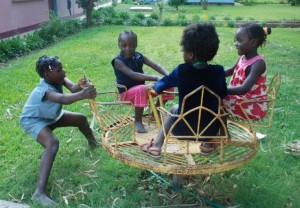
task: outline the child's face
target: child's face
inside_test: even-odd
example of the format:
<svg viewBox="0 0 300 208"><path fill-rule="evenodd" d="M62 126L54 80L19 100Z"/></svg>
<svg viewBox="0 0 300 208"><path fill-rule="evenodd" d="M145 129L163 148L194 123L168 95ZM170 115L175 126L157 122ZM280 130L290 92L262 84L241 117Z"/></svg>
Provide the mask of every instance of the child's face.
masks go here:
<svg viewBox="0 0 300 208"><path fill-rule="evenodd" d="M52 69L46 72L46 76L45 77L48 82L55 84L63 84L64 82L65 75L65 71L63 70L62 65L60 61L55 61L54 65L53 63L52 65Z"/></svg>
<svg viewBox="0 0 300 208"><path fill-rule="evenodd" d="M183 46L181 50L183 54L183 58L185 63L192 63L192 53L190 52L186 52L188 51L184 50Z"/></svg>
<svg viewBox="0 0 300 208"><path fill-rule="evenodd" d="M134 38L127 35L122 35L119 40L119 41L118 45L121 51L121 54L126 58L130 58L134 55L137 44Z"/></svg>
<svg viewBox="0 0 300 208"><path fill-rule="evenodd" d="M234 46L235 44L237 51L237 53L240 55L244 55L248 54L251 49L253 49L252 39L250 39L245 29L243 28L239 28L236 33L235 38Z"/></svg>

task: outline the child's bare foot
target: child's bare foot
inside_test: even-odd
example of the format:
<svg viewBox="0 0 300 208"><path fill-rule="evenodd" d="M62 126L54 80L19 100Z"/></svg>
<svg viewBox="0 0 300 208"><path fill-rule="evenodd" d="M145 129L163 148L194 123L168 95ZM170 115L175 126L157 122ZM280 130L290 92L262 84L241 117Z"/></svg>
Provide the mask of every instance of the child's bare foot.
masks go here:
<svg viewBox="0 0 300 208"><path fill-rule="evenodd" d="M136 132L141 133L147 133L148 132L145 128L142 122L135 122L135 128Z"/></svg>
<svg viewBox="0 0 300 208"><path fill-rule="evenodd" d="M42 193L36 190L34 194L33 194L31 199L35 201L37 201L43 205L46 206L51 207L55 207L59 204L56 203L51 199L44 193Z"/></svg>
<svg viewBox="0 0 300 208"><path fill-rule="evenodd" d="M98 141L94 139L90 140L88 140L89 147L92 149L93 149L97 148L101 146L101 143Z"/></svg>

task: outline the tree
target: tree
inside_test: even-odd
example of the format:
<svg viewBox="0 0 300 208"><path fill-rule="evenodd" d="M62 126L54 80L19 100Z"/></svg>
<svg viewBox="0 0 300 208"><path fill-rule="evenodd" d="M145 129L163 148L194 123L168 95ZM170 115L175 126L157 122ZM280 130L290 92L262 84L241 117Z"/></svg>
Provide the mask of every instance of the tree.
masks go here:
<svg viewBox="0 0 300 208"><path fill-rule="evenodd" d="M288 0L288 4L289 2L292 6L296 6L300 4L300 0Z"/></svg>
<svg viewBox="0 0 300 208"><path fill-rule="evenodd" d="M186 0L169 0L168 3L169 6L174 7L175 7L178 12L178 7L186 2Z"/></svg>
<svg viewBox="0 0 300 208"><path fill-rule="evenodd" d="M162 16L163 12L164 4L163 0L159 0L158 3L159 12L159 16L160 22L162 20Z"/></svg>
<svg viewBox="0 0 300 208"><path fill-rule="evenodd" d="M76 0L76 2L80 8L83 8L86 16L87 23L87 27L93 26L92 25L92 13L93 9L96 5L96 2L98 2L98 0Z"/></svg>
<svg viewBox="0 0 300 208"><path fill-rule="evenodd" d="M203 10L207 10L208 4L208 0L201 0L201 5L203 9Z"/></svg>

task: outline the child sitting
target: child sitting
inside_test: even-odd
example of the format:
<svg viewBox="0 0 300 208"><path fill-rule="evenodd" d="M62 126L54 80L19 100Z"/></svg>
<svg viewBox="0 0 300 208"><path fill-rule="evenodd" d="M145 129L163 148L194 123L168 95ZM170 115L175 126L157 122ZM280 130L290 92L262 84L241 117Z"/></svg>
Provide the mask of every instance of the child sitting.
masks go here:
<svg viewBox="0 0 300 208"><path fill-rule="evenodd" d="M94 148L100 145L100 144L95 138L89 126L87 119L83 114L66 111L61 109L63 104L70 104L77 101L85 99L92 99L96 97L96 90L91 83L85 83L85 79L81 78L77 84L73 84L66 76L61 63L58 57L43 56L38 59L36 66L36 71L41 78L40 82L31 93L23 109L20 119L21 126L25 132L29 134L38 142L42 145L45 149L40 162L40 171L36 189L31 199L38 201L42 204L48 206L56 206L55 202L47 196L46 191L47 182L50 174L55 157L59 147L59 139L54 135L53 130L60 127L66 127L70 126L74 127L78 127L87 140L90 147ZM73 93L64 95L62 89L63 85Z"/></svg>
<svg viewBox="0 0 300 208"><path fill-rule="evenodd" d="M246 119L246 116L239 105L242 101L254 99L258 99L265 100L267 97L267 92L266 79L267 71L265 61L263 56L257 53L258 47L261 47L265 43L267 35L271 33L271 28L265 28L255 23L248 23L240 26L235 36L235 45L237 49L237 52L240 56L236 64L232 67L226 70L226 76L232 76L230 84L228 88L228 96L223 100L223 104L227 112L241 119ZM266 102L255 103L246 103L241 106L245 111L248 117L249 118L255 120L262 120L266 115L268 107Z"/></svg>
<svg viewBox="0 0 300 208"><path fill-rule="evenodd" d="M112 61L112 65L114 68L115 76L116 74L117 83L126 87L127 91L123 88L119 88L120 98L123 101L130 101L134 104L135 108L135 128L137 132L142 133L147 132L142 122L143 110L147 105L148 95L147 90L145 85L145 81L158 81L161 77L156 75L152 75L144 74L143 69L143 64L145 64L161 74L165 76L169 74L168 71L161 66L153 62L141 53L136 52L137 44L137 35L133 31L129 30L125 30L119 34L118 41L118 45L120 49L120 54L115 57ZM164 103L168 100L173 99L173 96L163 96Z"/></svg>
<svg viewBox="0 0 300 208"><path fill-rule="evenodd" d="M181 41L184 63L177 66L171 74L158 81L153 87L156 93L160 93L164 90L171 87L177 87L179 94L179 100L178 104L173 106L170 111L173 114L177 114L181 111L183 98L189 93L202 85L204 85L223 98L227 95L227 91L224 68L219 65L213 65L206 63L211 60L212 60L218 51L219 43L219 39L215 29L214 25L207 23L202 24L198 23L187 26L184 30ZM161 127L156 139L141 145L141 150L156 158L161 156L161 149L164 142L164 137L163 128ZM219 107L218 100L213 96L206 96L205 94L204 106L216 112ZM191 134L191 132L184 122L179 122L174 128L172 132L175 135L186 135ZM192 97L183 109L186 112L195 107L200 103L196 101L203 96L199 93ZM202 130L212 121L213 117L210 113L204 112L201 118L200 127ZM212 127L205 131L205 136L212 136L217 135L220 125L221 124L217 121L210 126ZM212 151L214 147L212 143L203 143L200 147L200 154L207 155ZM192 113L189 118L188 122L196 132L197 127L198 114ZM164 122L165 131L168 132L172 124L175 122L171 116L166 116Z"/></svg>

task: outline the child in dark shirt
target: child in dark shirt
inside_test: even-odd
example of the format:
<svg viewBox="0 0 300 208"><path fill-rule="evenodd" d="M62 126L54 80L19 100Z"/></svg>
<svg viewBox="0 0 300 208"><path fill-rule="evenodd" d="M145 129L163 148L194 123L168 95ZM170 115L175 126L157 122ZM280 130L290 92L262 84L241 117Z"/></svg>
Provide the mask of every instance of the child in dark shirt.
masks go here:
<svg viewBox="0 0 300 208"><path fill-rule="evenodd" d="M214 25L207 23L202 24L198 23L187 26L183 32L181 43L183 54L184 63L177 66L172 73L158 81L153 87L156 93L160 93L167 88L176 87L178 88L179 96L179 101L177 105L172 106L170 112L173 114L177 114L181 111L183 98L189 93L202 85L204 85L209 88L221 97L221 99L227 95L227 91L224 68L219 65L213 65L206 63L211 60L212 60L218 51L219 43L219 39L215 29ZM161 156L161 149L164 143L164 133L163 128L161 128L156 139L141 145L141 150L156 158ZM219 107L219 101L213 96L205 95L203 106L204 106L216 112ZM184 122L180 122L174 128L172 132L175 135L184 135L191 134L191 132ZM205 131L205 136L212 136L217 135L221 124L217 121L215 121L208 130ZM200 129L204 129L213 119L213 115L203 112L205 113L201 116ZM185 113L186 112L195 107L200 103L195 101L202 95L198 93L193 97L189 101L184 108ZM211 143L203 143L200 147L200 154L207 155L211 153L214 149L214 145ZM168 132L175 120L170 116L166 116L164 122L165 131ZM191 114L188 121L194 130L196 130L198 121L198 115Z"/></svg>
<svg viewBox="0 0 300 208"><path fill-rule="evenodd" d="M147 101L148 97L147 89L145 85L145 81L158 81L161 77L156 75L152 75L144 74L143 69L143 64L147 65L164 76L168 75L169 73L167 70L158 64L155 63L142 54L136 51L137 45L137 35L133 31L129 30L125 30L119 34L118 43L120 49L120 53L112 60L112 64L114 68L115 76L116 74L117 83L126 87L127 91L123 88L119 88L120 98L123 101L130 101L134 104L135 108L135 128L137 132L142 133L146 133L147 131L144 126L142 122L142 117L144 108L148 105ZM168 100L173 99L173 96L163 96L164 103Z"/></svg>

